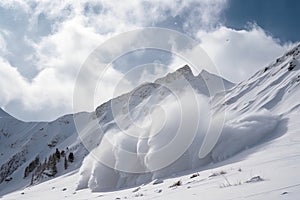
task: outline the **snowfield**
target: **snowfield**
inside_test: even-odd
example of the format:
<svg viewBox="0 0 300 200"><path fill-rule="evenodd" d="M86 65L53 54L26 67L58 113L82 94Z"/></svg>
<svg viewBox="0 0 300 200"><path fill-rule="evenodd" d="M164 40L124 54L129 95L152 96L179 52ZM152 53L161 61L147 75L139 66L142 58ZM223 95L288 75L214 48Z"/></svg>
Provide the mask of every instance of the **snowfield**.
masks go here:
<svg viewBox="0 0 300 200"><path fill-rule="evenodd" d="M0 194L4 199L84 199L229 199L297 199L300 195L300 128L299 124L300 98L300 44L255 74L247 80L235 85L217 76L204 71L195 77L187 65L182 68L152 83L145 83L131 92L111 100L101 105L92 113L82 113L64 116L53 122L38 122L28 123L19 121L3 111L0 111L0 135L1 161L0 173L3 180L0 184ZM66 171L61 163L58 164L58 172L54 178L44 178L29 186L31 177L23 179L24 168L38 155L42 158L49 156L56 148L63 149L67 148L75 154L75 160ZM211 93L205 84L223 80L225 92ZM76 130L75 125L79 120L81 127Z"/></svg>
<svg viewBox="0 0 300 200"><path fill-rule="evenodd" d="M3 199L23 199L28 200L41 198L50 200L55 199L160 199L213 199L219 200L223 199L227 200L232 199L297 199L300 194L300 183L298 178L300 175L300 152L299 154L300 143L299 126L297 122L299 115L291 113L288 117L290 118L289 123L285 124L289 130L285 135L276 139L257 146L219 163L212 163L204 167L194 170L187 171L173 175L160 181L154 181L132 188L108 192L96 192L92 193L89 189L76 190L79 177L78 170L40 184L32 187L27 187L4 196ZM246 183L248 181L257 176L261 177L262 181ZM179 180L182 184L180 186L170 187ZM279 127L278 132L285 130L286 127ZM197 175L192 178L192 175Z"/></svg>

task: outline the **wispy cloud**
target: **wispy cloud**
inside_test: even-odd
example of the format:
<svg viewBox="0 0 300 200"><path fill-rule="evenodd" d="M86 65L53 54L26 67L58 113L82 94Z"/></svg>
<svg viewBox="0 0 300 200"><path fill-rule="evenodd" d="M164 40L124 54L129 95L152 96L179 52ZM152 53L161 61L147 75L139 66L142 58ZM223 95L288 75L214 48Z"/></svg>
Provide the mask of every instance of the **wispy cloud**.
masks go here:
<svg viewBox="0 0 300 200"><path fill-rule="evenodd" d="M175 29L191 36L201 41L201 44L220 68L219 69L228 79L236 80L233 76L245 77L266 62L283 51L287 46L281 46L273 39L258 28L242 31L238 31L222 27L221 13L228 3L226 0L157 0L149 1L127 0L122 1L110 0L103 0L99 1L89 0L71 2L67 1L54 1L50 0L40 1L29 0L25 1L9 1L3 0L0 4L2 19L6 19L10 22L0 21L0 60L1 64L0 71L0 106L19 118L28 120L53 119L62 114L72 111L73 88L77 73L89 54L100 44L111 37L123 32L140 27L157 26ZM121 66L115 67L108 75L106 88L114 89L115 78L124 76ZM153 79L153 75L158 71L162 74L168 71L154 69L141 72L141 76ZM143 81L142 79L133 82L129 79L124 91ZM100 103L110 98L113 92L108 92L96 101ZM247 52L247 45L260 50L255 55ZM239 65L239 70L235 70L237 66L232 64L237 60L246 59ZM176 58L173 62L169 60L173 67L176 62ZM121 43L115 50L123 48ZM267 45L271 45L271 51L267 50ZM9 33L9 36L4 36L3 33ZM230 42L225 43L228 37Z"/></svg>
<svg viewBox="0 0 300 200"><path fill-rule="evenodd" d="M294 45L291 43L281 44L278 40L267 34L262 28L257 25L253 24L246 30L236 30L222 26L214 31L209 32L200 30L198 33L198 37L201 42L201 45L215 63L221 75L232 81L239 82L248 78L258 70L273 61L280 56L286 51Z"/></svg>

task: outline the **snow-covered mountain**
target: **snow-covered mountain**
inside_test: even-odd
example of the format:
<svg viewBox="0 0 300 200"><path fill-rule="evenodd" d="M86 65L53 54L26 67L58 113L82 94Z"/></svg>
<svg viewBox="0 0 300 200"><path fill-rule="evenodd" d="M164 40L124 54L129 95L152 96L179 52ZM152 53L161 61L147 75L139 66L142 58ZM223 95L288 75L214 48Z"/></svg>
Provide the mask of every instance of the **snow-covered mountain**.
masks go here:
<svg viewBox="0 0 300 200"><path fill-rule="evenodd" d="M160 198L165 199L183 198L198 199L203 196L207 199L279 199L283 198L294 199L300 194L300 185L298 181L300 169L299 151L300 145L300 128L298 124L300 107L300 44L246 80L236 85L206 71L194 76L189 67L185 66L151 83L146 83L127 93L102 104L93 113L82 113L64 116L52 122L22 122L0 110L0 146L1 150L0 185L0 196L19 189L23 190L6 195L4 199L38 199L46 190L49 194L49 199L69 198L74 199L128 199L138 197L142 199ZM65 171L62 162L58 163L58 172L54 178L45 176L41 179L35 181L36 186L27 187L31 181L31 176L24 178L24 169L38 156L42 160L55 152L56 149L74 152L75 160ZM224 87L214 87L214 83L222 81ZM102 191L114 191L124 189L114 193ZM101 193L91 193L90 190Z"/></svg>
<svg viewBox="0 0 300 200"><path fill-rule="evenodd" d="M131 109L143 102L148 97L156 93L161 84L169 84L183 80L189 80L188 84L192 84L194 88L206 95L209 95L207 88L205 86L204 78L208 80L213 79L218 79L223 80L227 89L234 85L228 81L217 76L204 71L201 73L206 75L195 77L188 66L184 66L176 71L156 81L158 83L145 83L129 93L122 95L107 102L98 107L94 113L79 113L72 115L63 116L52 122L24 122L14 118L0 108L0 128L1 132L0 139L1 160L0 167L0 185L1 183L0 195L28 185L30 184L32 177L30 176L24 178L24 173L27 166L38 156L42 163L46 159L58 149L61 151L71 151L75 153L76 157L75 163L70 166L68 170L61 170L54 176L59 176L80 167L83 159L88 153L88 151L96 147L101 142L102 134L111 128L115 127L113 123L117 108L111 109L111 105L126 106L125 102L131 102ZM90 128L85 136L78 135L75 124L75 122L85 128L92 124L96 128ZM52 177L44 176L33 182L39 183L47 180ZM98 129L98 124L102 125L102 130ZM59 167L63 169L63 162L61 162ZM169 92L165 86L166 94Z"/></svg>
<svg viewBox="0 0 300 200"><path fill-rule="evenodd" d="M38 156L41 162L41 163L53 153L56 149L63 150L69 149L69 151L74 151L78 156L78 162L65 171L61 171L56 175L60 175L66 172L79 167L83 157L87 152L81 143L77 136L72 115L66 115L52 122L25 122L18 120L7 114L2 110L0 111L5 114L0 116L0 150L1 154L0 156L1 160L0 167L0 182L1 186L0 193L12 191L21 187L28 186L31 180L31 176L24 178L24 173L27 166ZM76 115L90 115L87 113L80 113ZM45 176L44 180L48 180Z"/></svg>

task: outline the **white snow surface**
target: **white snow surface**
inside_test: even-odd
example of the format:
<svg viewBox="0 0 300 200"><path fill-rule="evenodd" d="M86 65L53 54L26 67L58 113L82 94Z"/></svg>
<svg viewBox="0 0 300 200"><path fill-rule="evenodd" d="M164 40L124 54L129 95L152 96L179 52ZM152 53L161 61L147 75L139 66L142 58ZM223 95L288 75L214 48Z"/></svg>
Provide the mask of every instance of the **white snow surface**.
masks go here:
<svg viewBox="0 0 300 200"><path fill-rule="evenodd" d="M300 100L300 49L299 45L246 80L232 87L230 83L225 83L226 92L210 94L205 86L200 83L201 78L190 73L187 67L156 81L156 83L147 83L128 93L99 106L94 113L80 113L76 115L83 119L83 124L96 119L103 132L97 134L94 128L83 137L85 147L77 136L71 115L65 116L53 122L37 122L27 123L11 118L0 118L0 124L2 131L0 135L1 165L18 152L25 149L26 164L37 155L47 156L52 150L45 146L54 138L58 139L57 147L64 148L68 146L73 147L76 155L80 155L74 167L53 179L28 187L29 180L23 179L24 163L11 175L12 181L0 183L0 193L4 199L44 199L200 199L297 199L300 195L300 134L299 118ZM199 152L209 127L219 127L219 113L226 113L224 124L220 137L209 153L200 159ZM185 152L174 162L161 169L157 167L178 151L174 148L172 152L160 155L162 159L153 155L170 142L176 132L180 140L174 142L174 147L178 147L188 144ZM120 147L136 155L131 157L124 156L124 152L115 147ZM115 169L108 167L99 161L99 158L109 162ZM218 136L218 133L210 132L208 140ZM145 173L131 173L131 169L148 171ZM186 116L189 113L191 117L181 119L177 116ZM85 158L86 148L92 151ZM132 135L123 134L125 130ZM202 120L193 120L200 116ZM190 88L198 92L192 93ZM126 173L119 169L127 169ZM67 125L65 120L72 122ZM166 86L161 88L162 83ZM179 183L173 187L174 183Z"/></svg>

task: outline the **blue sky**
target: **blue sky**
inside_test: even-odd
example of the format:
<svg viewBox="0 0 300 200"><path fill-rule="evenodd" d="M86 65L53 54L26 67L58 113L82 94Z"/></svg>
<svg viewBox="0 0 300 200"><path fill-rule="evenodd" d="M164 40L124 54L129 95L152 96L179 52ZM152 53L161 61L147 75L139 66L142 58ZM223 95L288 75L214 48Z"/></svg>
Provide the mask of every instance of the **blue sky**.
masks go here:
<svg viewBox="0 0 300 200"><path fill-rule="evenodd" d="M229 0L228 8L224 10L225 25L237 29L244 29L248 22L256 23L275 38L279 38L281 42L285 42L289 41L296 42L300 40L300 19L300 11L299 13L300 5L300 1L296 0Z"/></svg>
<svg viewBox="0 0 300 200"><path fill-rule="evenodd" d="M195 39L206 52L215 64L220 75L234 82L242 81L281 55L300 40L299 11L299 1L295 0L286 1L282 0L176 0L155 0L151 1L125 0L121 2L116 0L85 0L72 2L47 0L43 1L33 0L1 0L0 6L0 107L20 119L25 120L52 120L63 114L75 112L72 107L74 86L77 74L84 62L95 48L113 36L142 27L163 27L178 31ZM178 68L185 63L175 56L167 52L149 50L139 51L122 56L114 62L113 66L105 76L105 91L98 95L87 96L86 98L94 98L96 106L111 98L116 90L116 85L121 79L125 84L118 88L119 93L128 91L145 81L150 81ZM136 74L127 74L134 67L141 66Z"/></svg>

